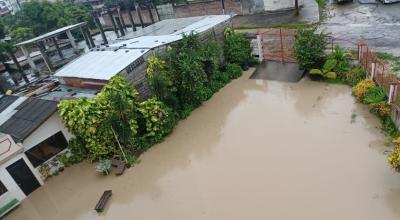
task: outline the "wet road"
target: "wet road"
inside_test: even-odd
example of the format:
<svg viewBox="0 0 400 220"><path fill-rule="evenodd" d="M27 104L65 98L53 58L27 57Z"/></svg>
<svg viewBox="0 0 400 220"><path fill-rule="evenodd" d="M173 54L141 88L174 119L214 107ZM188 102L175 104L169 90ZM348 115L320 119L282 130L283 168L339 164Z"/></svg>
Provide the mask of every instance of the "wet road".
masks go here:
<svg viewBox="0 0 400 220"><path fill-rule="evenodd" d="M376 51L389 52L394 54L400 56L400 3L385 5L379 2L375 4L359 4L357 0L352 3L344 4L329 4L329 18L322 24L322 28L331 33L336 37L357 42L362 38L364 38L370 47Z"/></svg>
<svg viewBox="0 0 400 220"><path fill-rule="evenodd" d="M141 157L141 163L126 171L124 175L103 177L96 174L92 164L84 163L68 168L60 175L49 180L45 185L34 192L15 210L7 216L5 220L89 220L94 219L123 220L190 220L264 220L268 219L279 220L339 220L396 220L400 219L400 176L387 166L385 154L387 138L380 133L378 120L363 106L355 103L349 87L315 82L304 79L298 83L290 83L248 79L252 73L247 72L243 77L230 83L202 106L195 110L188 119L181 121L172 134L162 143L155 146ZM97 214L93 209L102 192L112 188L113 194L103 214Z"/></svg>

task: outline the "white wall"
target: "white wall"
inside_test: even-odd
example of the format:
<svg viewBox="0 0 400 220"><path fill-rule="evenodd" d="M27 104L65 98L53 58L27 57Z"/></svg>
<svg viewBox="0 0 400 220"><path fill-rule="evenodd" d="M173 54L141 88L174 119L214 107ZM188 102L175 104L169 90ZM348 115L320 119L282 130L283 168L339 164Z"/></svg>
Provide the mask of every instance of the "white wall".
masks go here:
<svg viewBox="0 0 400 220"><path fill-rule="evenodd" d="M295 4L295 1L293 0L264 0L264 5L265 11L271 11L282 10L287 9L294 8ZM299 6L303 5L304 1L303 0L299 0Z"/></svg>
<svg viewBox="0 0 400 220"><path fill-rule="evenodd" d="M67 140L68 142L73 136L73 135L69 133L67 129L64 125L60 117L56 111L50 118L49 118L38 128L30 135L24 140L22 144L24 148L24 151L28 150L40 143L46 139L60 131L62 131L62 132Z"/></svg>
<svg viewBox="0 0 400 220"><path fill-rule="evenodd" d="M4 194L0 196L0 207L4 206L6 204L15 198L20 202L26 197L22 190L19 187L12 177L6 169L9 166L17 161L22 158L25 162L40 184L43 185L43 181L41 180L40 175L34 168L26 156L22 153L16 155L5 163L1 165L0 166L0 179L1 181L7 189L8 191Z"/></svg>

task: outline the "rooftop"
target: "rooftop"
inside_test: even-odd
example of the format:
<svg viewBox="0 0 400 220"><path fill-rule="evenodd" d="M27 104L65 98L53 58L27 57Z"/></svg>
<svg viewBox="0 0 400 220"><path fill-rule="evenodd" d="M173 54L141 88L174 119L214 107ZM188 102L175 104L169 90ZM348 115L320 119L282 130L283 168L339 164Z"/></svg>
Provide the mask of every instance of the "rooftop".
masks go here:
<svg viewBox="0 0 400 220"><path fill-rule="evenodd" d="M31 134L37 128L51 116L57 110L57 106L58 102L54 101L47 100L35 98L24 98L23 102L16 106L11 106L15 112L4 122L0 126L0 132L5 133L11 135L16 142L21 142ZM0 100L6 99L10 99L10 96L3 96Z"/></svg>
<svg viewBox="0 0 400 220"><path fill-rule="evenodd" d="M231 19L231 15L212 15L208 16L204 16L164 20L147 27L134 33L135 37L110 45L106 47L96 47L86 54L81 56L57 71L55 77L68 77L103 80L108 80L113 76L119 73L136 60L151 49L180 40L184 34L197 33L201 33L221 23Z"/></svg>
<svg viewBox="0 0 400 220"><path fill-rule="evenodd" d="M86 22L83 22L79 23L63 27L53 31L47 33L36 37L19 43L14 46L20 46L33 43L40 41L56 36L65 32L73 29L78 28L87 24Z"/></svg>

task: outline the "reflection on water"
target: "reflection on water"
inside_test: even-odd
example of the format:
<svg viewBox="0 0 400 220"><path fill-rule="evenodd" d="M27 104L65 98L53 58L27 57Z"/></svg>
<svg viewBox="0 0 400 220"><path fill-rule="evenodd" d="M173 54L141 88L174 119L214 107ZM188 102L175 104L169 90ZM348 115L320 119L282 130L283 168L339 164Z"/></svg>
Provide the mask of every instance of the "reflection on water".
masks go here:
<svg viewBox="0 0 400 220"><path fill-rule="evenodd" d="M25 219L39 220L128 219L153 220L157 219L186 220L259 219L300 220L322 219L326 220L351 219L374 220L379 219L392 220L400 218L400 177L387 166L384 151L387 140L378 129L379 123L364 107L355 103L349 87L314 82L304 79L296 84L258 80L247 80L251 72L247 72L241 79L235 80L191 114L189 118L180 122L172 134L162 143L152 148L141 157L141 163L118 177L114 176L103 177L94 173L94 164L84 163L68 168L59 176L52 178L42 187L33 193L14 211L7 216L8 220ZM97 214L93 209L102 192L112 188L113 194L103 214ZM351 123L352 114L357 114L355 121Z"/></svg>

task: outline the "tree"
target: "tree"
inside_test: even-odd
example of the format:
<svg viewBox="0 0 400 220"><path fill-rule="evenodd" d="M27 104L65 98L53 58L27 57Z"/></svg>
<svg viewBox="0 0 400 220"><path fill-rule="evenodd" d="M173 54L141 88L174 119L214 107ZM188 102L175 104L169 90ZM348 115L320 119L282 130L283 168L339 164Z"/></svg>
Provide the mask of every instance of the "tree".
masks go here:
<svg viewBox="0 0 400 220"><path fill-rule="evenodd" d="M5 16L2 20L4 24L8 30L12 30L20 27L27 28L32 28L33 34L37 36L64 26L80 22L87 21L91 21L90 9L82 4L78 3L67 3L58 1L56 2L41 1L33 0L23 4L20 11L18 11L15 15L11 15Z"/></svg>
<svg viewBox="0 0 400 220"><path fill-rule="evenodd" d="M294 47L294 55L297 61L301 68L303 68L307 70L312 69L320 69L323 65L325 61L325 51L326 41L327 35L323 33L317 33L315 28L310 29L303 29L299 30L296 36Z"/></svg>
<svg viewBox="0 0 400 220"><path fill-rule="evenodd" d="M34 36L32 28L20 27L14 28L16 29L11 30L10 34L13 43L17 43L33 38Z"/></svg>

